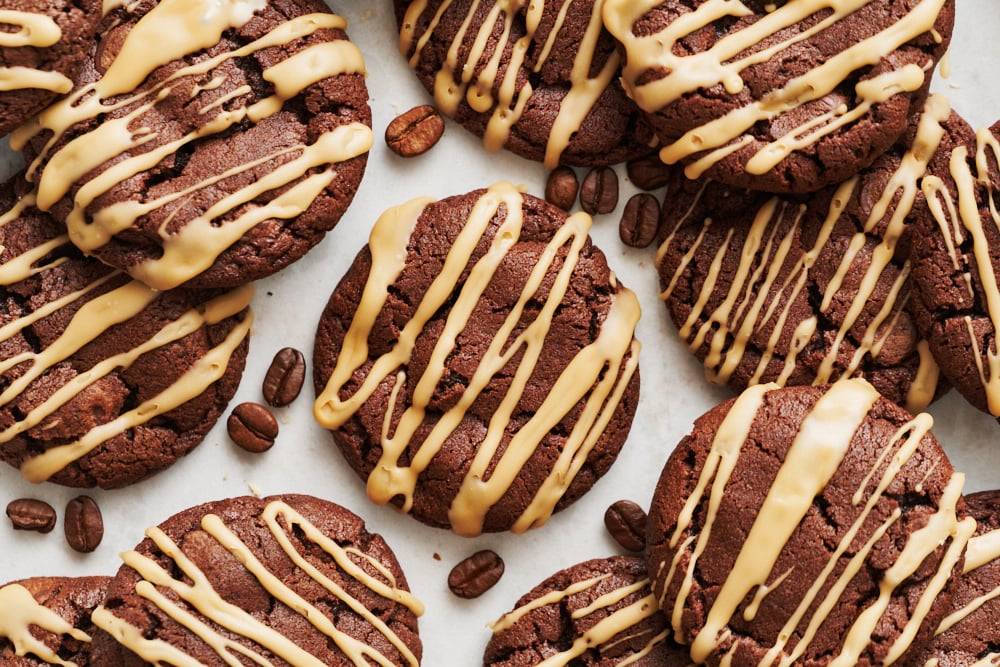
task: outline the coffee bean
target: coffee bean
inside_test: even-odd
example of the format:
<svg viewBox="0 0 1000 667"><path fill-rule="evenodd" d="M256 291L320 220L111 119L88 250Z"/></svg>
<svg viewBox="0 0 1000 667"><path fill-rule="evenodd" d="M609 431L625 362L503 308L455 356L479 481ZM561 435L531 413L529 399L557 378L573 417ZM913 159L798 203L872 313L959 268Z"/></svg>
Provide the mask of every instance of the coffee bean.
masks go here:
<svg viewBox="0 0 1000 667"><path fill-rule="evenodd" d="M647 515L641 506L629 500L619 500L609 506L604 515L604 524L611 535L626 551L639 552L644 550L646 545L645 533L646 529Z"/></svg>
<svg viewBox="0 0 1000 667"><path fill-rule="evenodd" d="M627 246L639 248L644 248L650 245L656 237L660 215L660 206L656 197L648 193L637 193L630 198L626 204L619 225L620 240Z"/></svg>
<svg viewBox="0 0 1000 667"><path fill-rule="evenodd" d="M279 431L278 422L270 411L263 405L252 402L245 402L236 406L227 421L227 430L232 440L239 446L248 451L256 453L264 452L272 447Z"/></svg>
<svg viewBox="0 0 1000 667"><path fill-rule="evenodd" d="M581 208L589 214L605 214L614 210L618 203L619 191L618 176L611 167L597 167L588 172L583 181L580 192L580 198Z"/></svg>
<svg viewBox="0 0 1000 667"><path fill-rule="evenodd" d="M266 402L273 407L283 407L289 405L299 394L304 382L306 371L306 363L303 353L291 347L286 347L277 352L265 374L262 390L263 396Z"/></svg>
<svg viewBox="0 0 1000 667"><path fill-rule="evenodd" d="M549 173L545 188L545 200L568 212L572 208L575 202L579 188L578 177L572 168L565 166L559 166Z"/></svg>
<svg viewBox="0 0 1000 667"><path fill-rule="evenodd" d="M103 539L104 529L103 521L100 509L96 502L88 496L79 496L69 501L65 510L64 525L66 540L74 550L85 553L94 551L99 545Z"/></svg>
<svg viewBox="0 0 1000 667"><path fill-rule="evenodd" d="M28 530L43 533L47 533L51 531L56 523L57 517L55 509L45 501L27 498L12 500L7 506L6 513L16 530Z"/></svg>
<svg viewBox="0 0 1000 667"><path fill-rule="evenodd" d="M422 154L434 146L442 136L445 128L444 120L438 111L431 105L421 105L403 113L391 121L385 132L385 140L389 148L395 153L403 157L412 157Z"/></svg>
<svg viewBox="0 0 1000 667"><path fill-rule="evenodd" d="M665 165L656 154L630 161L626 163L626 172L629 179L636 187L645 190L654 190L667 185L670 175L670 167Z"/></svg>
<svg viewBox="0 0 1000 667"><path fill-rule="evenodd" d="M451 571L448 578L448 585L453 594L461 598L470 599L478 597L494 586L504 573L504 563L500 556L491 550L483 550L475 553L457 564Z"/></svg>

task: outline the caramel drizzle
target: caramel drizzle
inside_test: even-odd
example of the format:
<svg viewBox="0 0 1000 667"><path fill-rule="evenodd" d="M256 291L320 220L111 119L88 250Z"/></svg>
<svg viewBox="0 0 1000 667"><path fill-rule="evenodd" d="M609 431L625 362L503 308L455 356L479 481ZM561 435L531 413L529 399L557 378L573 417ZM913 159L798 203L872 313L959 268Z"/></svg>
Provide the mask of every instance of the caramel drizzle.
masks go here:
<svg viewBox="0 0 1000 667"><path fill-rule="evenodd" d="M704 363L706 376L711 382L725 384L742 362L748 341L770 321L775 325L751 378L751 385L759 382L777 353L777 348L792 307L805 287L814 264L832 237L833 231L860 182L857 176L839 186L832 199L814 245L798 258L792 254L794 239L798 235L806 208L773 197L757 211L738 258L738 263L724 300L713 311L706 313L706 305L716 289L724 259L730 252L734 233L730 230L717 252L686 321L679 328L679 333L693 351L709 345ZM827 313L858 255L881 222L885 221L893 198L900 198L881 235L844 317L812 381L815 385L830 383L842 345L857 322L894 257L897 243L918 191L918 182L943 135L942 122L947 119L951 109L943 95L929 97L912 147L906 152L861 230L853 234L834 275L823 294L820 312ZM849 362L839 378L846 379L856 374L867 354L876 357L897 323L905 301L899 298L911 270L907 260L893 283L888 298L866 327ZM908 391L907 409L915 413L928 406L936 391L938 368L931 356L921 351L917 378ZM794 369L796 356L816 334L818 320L814 317L798 323L777 382L783 385ZM660 296L667 300L715 221L708 217L691 247L687 250ZM657 263L661 264L682 225L687 224L705 192L704 186L657 251ZM784 269L788 274L778 283ZM705 321L694 329L700 317Z"/></svg>
<svg viewBox="0 0 1000 667"><path fill-rule="evenodd" d="M484 136L484 144L488 150L498 150L507 142L512 127L521 117L534 88L527 80L518 88L517 77L533 47L539 47L534 72L541 71L553 49L556 38L563 25L572 0L561 0L555 23L543 44L535 40L547 1L527 2L523 0L490 3L489 12L474 35L470 34L471 22L481 4L490 0L473 0L461 27L448 49L448 58L436 76L434 86L435 103L442 112L453 117L463 99L477 113L491 113ZM549 169L558 165L560 157L594 105L615 78L620 66L620 55L613 53L595 78L589 77L602 28L601 11L604 0L595 0L587 27L578 45L570 75L569 89L560 106L546 145L544 163ZM399 49L415 69L421 53L453 0L444 0L435 13L424 33L416 35L417 22L427 8L428 0L413 0L408 6L400 32ZM505 47L511 40L511 28L523 10L527 34L515 41L496 95L492 91L497 85ZM488 59L485 54L498 21L502 23L502 33ZM459 52L464 44L472 45L465 63L459 63Z"/></svg>
<svg viewBox="0 0 1000 667"><path fill-rule="evenodd" d="M771 583L767 583L781 551L818 495L836 472L858 429L879 396L865 380L851 379L832 385L805 418L760 508L732 568L691 647L692 659L701 663L713 651L724 650L731 637L726 627L749 593L758 588L755 599L778 587L788 571ZM955 473L945 488L937 510L922 527L912 532L895 563L883 575L876 600L861 611L844 639L841 653L829 663L834 666L853 665L864 651L893 594L941 544L951 540L945 554L884 661L890 665L905 652L963 552L976 524L972 519L957 520L956 510L965 476ZM870 536L832 583L803 630L800 625L872 512L906 463L913 457L933 420L923 413L901 427L874 464L887 466L854 522L847 530L816 580L788 620L759 665L790 665L803 655L852 578L863 567L872 548L902 515L898 507ZM719 428L692 494L686 500L669 543L674 550L690 527L695 508L706 504L704 524L697 537L670 616L676 634L681 637L681 613L690 591L696 565L709 540L725 488L738 461L740 450L766 394L776 388L774 384L751 387L738 398ZM864 478L852 502L859 506L872 475ZM785 651L785 643L797 633L802 636L792 651ZM683 548L675 553L668 581L672 578ZM693 536L686 535L686 546Z"/></svg>
<svg viewBox="0 0 1000 667"><path fill-rule="evenodd" d="M492 185L476 203L436 277L391 351L376 359L360 387L351 396L340 397L352 375L368 358L367 337L387 299L389 287L402 271L412 230L429 200L419 199L388 211L377 221L370 239L372 269L331 377L315 403L315 417L324 427L334 429L346 422L384 380L396 375L381 435L382 455L368 479L368 496L380 505L402 495L404 512L411 509L418 477L440 451L477 397L520 350L524 353L510 387L491 421L448 513L453 531L465 535L479 535L488 509L502 498L544 437L581 399L586 402L547 479L511 529L518 533L544 523L577 474L611 418L637 366L639 344L632 338L640 310L636 296L625 288L616 293L597 339L582 349L564 371L534 415L513 436L489 477L486 471L501 446L505 432L537 363L553 316L568 287L590 228L590 218L584 214L571 215L547 246L457 404L439 417L424 441L412 449L409 465L399 463L424 419L435 388L445 373L445 362L500 263L520 236L523 213L521 195L509 182ZM451 297L481 237L501 210L506 212L486 254L476 262L458 291L424 373L418 380L411 405L407 405L391 434L391 423L414 344L429 320ZM548 274L561 247L568 251L538 316L520 335L510 338L526 306Z"/></svg>
<svg viewBox="0 0 1000 667"><path fill-rule="evenodd" d="M62 36L62 31L53 18L45 15L10 9L0 9L0 26L11 26L18 29L11 32L0 31L0 48L29 47L45 48L58 43ZM56 72L21 66L0 66L0 91L7 91L25 89L40 89L60 93L67 93L72 87L72 81L64 75Z"/></svg>
<svg viewBox="0 0 1000 667"><path fill-rule="evenodd" d="M20 584L10 584L0 588L0 638L10 641L14 648L15 655L22 656L32 654L48 664L57 665L64 667L78 667L76 663L62 659L43 642L35 637L31 632L32 626L56 635L68 635L76 640L90 643L91 637L75 627L52 610L37 602L30 592Z"/></svg>
<svg viewBox="0 0 1000 667"><path fill-rule="evenodd" d="M257 665L271 666L272 662L255 649L227 638L211 624L236 634L290 664L320 667L326 664L248 612L226 601L214 588L206 576L162 530L152 526L145 533L163 554L172 560L185 577L177 579L152 559L132 550L121 555L124 562L141 576L134 591L200 638L228 665L239 667L244 657ZM323 550L346 576L361 583L372 592L405 607L419 617L424 607L409 592L399 588L388 569L376 559L352 547L342 547L284 501L271 501L259 516L278 546L305 575L328 591L386 638L408 664L416 667L420 661L387 624L313 565L292 543L288 533L298 527L309 542ZM394 663L375 648L340 630L328 614L308 602L259 560L252 548L237 537L219 516L208 514L202 518L201 528L233 555L274 599L299 614L332 642L354 665L391 667ZM140 630L102 606L92 615L95 625L111 633L130 650L149 662L163 660L182 667L201 664L181 650L158 639L145 639ZM382 576L368 574L354 559L362 559ZM164 589L183 601L183 605L164 592Z"/></svg>
<svg viewBox="0 0 1000 667"><path fill-rule="evenodd" d="M170 289L200 274L252 227L270 219L291 219L305 211L336 176L336 164L368 152L373 140L370 128L356 121L322 134L313 144L287 147L267 157L209 177L187 189L144 202L126 201L96 211L88 221L87 207L119 183L152 168L187 145L223 133L245 120L256 123L281 111L285 102L319 81L342 74L366 72L358 47L345 40L316 43L263 70L262 76L275 90L269 97L226 111L217 99L201 106L205 124L175 139L156 144L160 134L141 124L144 116L177 87L189 85L192 78L207 76L226 61L250 56L268 47L281 46L326 28L345 29L346 21L332 14L312 14L292 18L251 43L181 69L144 92L133 92L158 67L216 44L226 30L244 25L265 3L261 0L226 0L220 4L211 0L164 0L134 24L116 58L102 78L52 106L12 136L12 145L22 147L32 136L46 129L54 133L29 169L28 178L38 182L38 208L46 210L69 193L75 182L80 185L66 220L72 242L85 251L93 251L149 213L170 204L196 197L203 190L270 160L283 162L266 176L226 196L178 230L168 230L173 214L158 229L164 251L161 258L143 261L128 272L156 289ZM72 126L113 110L135 106L122 118L108 119L53 153L54 145ZM266 194L296 183L266 204L253 204L254 200ZM214 86L195 86L190 94L192 100L222 84L217 78ZM107 162L115 163L100 174L83 182L94 169ZM115 162L118 156L142 147L148 149ZM125 97L112 103L107 102L119 94ZM221 225L217 223L226 216L233 218Z"/></svg>
<svg viewBox="0 0 1000 667"><path fill-rule="evenodd" d="M625 47L628 59L623 67L622 83L641 109L654 113L688 93L720 85L733 97L745 88L741 75L746 68L778 56L783 50L829 28L874 0L806 0L786 3L739 30L725 36L704 52L683 56L676 55L673 46L691 34L722 19L752 16L753 12L738 0L707 0L688 13L680 15L659 32L640 37L633 33L633 25L658 4L661 0L606 0L603 12L605 26ZM887 54L932 29L946 0L922 0L894 24L826 59L823 63L754 101L688 132L661 150L661 159L669 165L706 150L708 154L684 170L690 178L695 178L728 154L754 141L747 133L757 122L768 121L828 95L860 68L877 65ZM926 67L913 64L861 81L855 85L856 101L853 109L843 104L797 126L778 139L763 146L746 164L747 173L764 174L795 151L801 150L863 117L872 107L900 93L916 91L924 84ZM788 31L802 20L826 10L831 13L808 29ZM763 41L770 40L783 31L790 33L772 46L741 56ZM650 70L666 72L662 78L639 83Z"/></svg>

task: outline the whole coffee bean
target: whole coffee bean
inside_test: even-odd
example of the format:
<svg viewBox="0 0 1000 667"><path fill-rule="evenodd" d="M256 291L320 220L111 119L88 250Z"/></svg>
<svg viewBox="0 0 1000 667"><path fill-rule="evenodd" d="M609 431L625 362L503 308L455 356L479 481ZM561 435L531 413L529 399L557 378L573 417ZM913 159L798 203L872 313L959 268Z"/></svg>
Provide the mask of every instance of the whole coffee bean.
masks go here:
<svg viewBox="0 0 1000 667"><path fill-rule="evenodd" d="M626 204L619 225L620 240L626 245L631 247L642 248L649 246L656 237L660 215L660 206L656 197L648 193L637 193L630 198Z"/></svg>
<svg viewBox="0 0 1000 667"><path fill-rule="evenodd" d="M443 134L445 127L444 120L438 111L431 105L421 105L403 113L391 121L385 132L385 140L389 148L395 153L403 157L413 157L424 153L436 144Z"/></svg>
<svg viewBox="0 0 1000 667"><path fill-rule="evenodd" d="M289 405L299 394L304 382L306 371L306 363L303 353L294 348L286 347L276 353L264 377L262 391L265 402L274 407L283 407Z"/></svg>
<svg viewBox="0 0 1000 667"><path fill-rule="evenodd" d="M16 530L28 530L43 533L48 533L53 529L57 519L57 515L55 509L45 501L28 498L12 500L7 506L6 513Z"/></svg>
<svg viewBox="0 0 1000 667"><path fill-rule="evenodd" d="M581 208L589 214L605 214L614 210L618 203L619 191L618 176L611 167L597 167L588 172L583 181L580 192L580 198Z"/></svg>
<svg viewBox="0 0 1000 667"><path fill-rule="evenodd" d="M646 543L645 534L646 530L647 514L640 505L628 500L619 500L609 506L604 515L604 524L611 535L625 550L639 552L645 549Z"/></svg>
<svg viewBox="0 0 1000 667"><path fill-rule="evenodd" d="M568 212L574 205L579 188L579 183L576 173L572 168L565 166L559 166L549 173L545 188L545 200Z"/></svg>
<svg viewBox="0 0 1000 667"><path fill-rule="evenodd" d="M491 550L483 550L475 553L457 564L451 571L448 578L448 585L453 594L461 598L470 599L478 597L494 586L504 573L504 563L500 556Z"/></svg>
<svg viewBox="0 0 1000 667"><path fill-rule="evenodd" d="M64 525L66 540L74 550L85 553L94 551L99 545L103 539L104 529L103 521L100 509L96 502L89 496L79 496L69 501L65 510Z"/></svg>
<svg viewBox="0 0 1000 667"><path fill-rule="evenodd" d="M271 412L263 405L252 402L245 402L236 406L227 421L227 430L232 440L239 446L248 451L256 453L264 452L272 447L279 431L278 422Z"/></svg>
<svg viewBox="0 0 1000 667"><path fill-rule="evenodd" d="M645 157L630 161L626 163L626 172L629 179L636 187L645 190L655 190L668 184L671 168L662 162L657 155L653 154Z"/></svg>

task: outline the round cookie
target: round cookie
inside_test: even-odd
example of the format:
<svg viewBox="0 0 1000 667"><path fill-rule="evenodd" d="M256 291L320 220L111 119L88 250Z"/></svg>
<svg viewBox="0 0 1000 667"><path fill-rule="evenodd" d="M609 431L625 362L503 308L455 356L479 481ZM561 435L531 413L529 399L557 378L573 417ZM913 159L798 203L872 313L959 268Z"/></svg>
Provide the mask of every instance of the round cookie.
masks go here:
<svg viewBox="0 0 1000 667"><path fill-rule="evenodd" d="M926 336L943 374L963 396L979 409L1000 418L1000 363L996 351L996 335L1000 328L1000 233L994 192L1000 184L1000 123L977 132L954 113L943 127L944 136L922 182L923 197L913 213L915 232L912 250L915 259L913 276L916 292L913 310L922 334Z"/></svg>
<svg viewBox="0 0 1000 667"><path fill-rule="evenodd" d="M31 162L27 177L38 186L38 206L66 223L74 245L161 291L183 284L204 288L233 287L271 274L302 256L335 225L352 199L361 178L372 139L362 56L343 31L346 23L319 0L160 0L144 0L115 7L104 19L90 58L78 75L74 92L13 135L13 146L24 147Z"/></svg>
<svg viewBox="0 0 1000 667"><path fill-rule="evenodd" d="M970 539L966 553L963 576L959 580L952 601L953 611L938 628L938 633L925 654L912 664L928 667L960 667L995 664L1000 655L1000 540L1000 491L984 491L965 495L965 502L969 513L978 523L974 537Z"/></svg>
<svg viewBox="0 0 1000 667"><path fill-rule="evenodd" d="M758 385L702 415L669 458L655 488L646 529L654 591L680 642L690 645L694 663L746 665L779 660L792 664L856 665L913 664L948 611L955 580L960 573L964 548L976 525L966 516L961 494L964 476L955 473L929 428L933 420L926 414L915 417L881 396L864 380L852 379L824 387L783 387Z"/></svg>
<svg viewBox="0 0 1000 667"><path fill-rule="evenodd" d="M68 241L58 222L34 208L35 193L17 176L0 188L0 417L0 459L18 468L32 482L47 480L70 486L115 488L134 483L166 467L195 447L217 420L236 391L244 367L252 318L247 306L253 293L251 285L228 291L182 289L158 292L93 259L85 258Z"/></svg>
<svg viewBox="0 0 1000 667"><path fill-rule="evenodd" d="M503 148L552 168L559 164L582 166L610 165L652 152L652 128L620 86L620 60L614 41L602 26L599 1L587 0L568 3L546 0L532 4L520 3L426 0L394 0L400 34L400 50L425 88L434 96L436 108L482 138L488 150Z"/></svg>
<svg viewBox="0 0 1000 667"><path fill-rule="evenodd" d="M909 231L905 219L919 193L919 181L939 136L939 122L948 117L949 107L942 97L934 96L906 140L878 158L874 164L846 182L808 195L775 195L730 187L707 179L691 181L675 170L664 205L656 264L665 303L682 339L704 364L708 380L739 390L766 381L790 385L824 384L851 376L864 377L887 397L915 413L925 408L940 392L938 369L907 308L910 297Z"/></svg>
<svg viewBox="0 0 1000 667"><path fill-rule="evenodd" d="M924 98L935 63L947 49L954 22L955 0L862 0L832 5L824 1L716 0L607 0L602 11L607 28L622 44L624 85L641 109L648 113L663 147L659 156L668 164L683 163L690 179L702 174L730 185L774 192L805 192L843 181L887 150L906 129L908 119Z"/></svg>
<svg viewBox="0 0 1000 667"><path fill-rule="evenodd" d="M90 620L90 613L103 602L109 577L94 576L90 577L36 577L13 582L0 587L0 662L7 667L33 667L43 665L89 665L94 627Z"/></svg>
<svg viewBox="0 0 1000 667"><path fill-rule="evenodd" d="M95 636L93 647L94 664L110 667L141 665L159 661L175 664L225 665L223 655L276 666L325 665L329 667L371 664L417 667L423 652L416 625L423 607L409 592L404 574L390 548L380 536L368 532L362 519L339 505L310 496L284 495L265 498L241 497L208 503L182 511L146 533L147 537L134 550L122 554L124 563L109 586L106 603L91 616L102 631Z"/></svg>
<svg viewBox="0 0 1000 667"><path fill-rule="evenodd" d="M686 651L671 640L668 620L662 615L651 592L644 559L636 556L615 556L590 560L566 568L546 579L517 601L515 608L491 624L493 634L485 650L483 667L527 667L540 664L570 664L582 667L610 667L621 663L641 667L687 667L691 664Z"/></svg>
<svg viewBox="0 0 1000 667"><path fill-rule="evenodd" d="M608 470L627 437L638 396L638 344L632 335L640 313L636 296L617 282L603 255L589 240L590 217L582 213L573 216L504 182L486 189L437 201L421 198L385 212L375 225L369 241L333 293L320 319L314 354L317 421L330 430L351 466L367 483L368 496L376 503L395 503L421 521L466 535L505 530L520 532L541 524L582 495Z"/></svg>
<svg viewBox="0 0 1000 667"><path fill-rule="evenodd" d="M0 32L0 136L6 135L62 94L68 93L73 87L72 77L85 59L102 14L102 0L5 0L0 11L0 24L8 28Z"/></svg>

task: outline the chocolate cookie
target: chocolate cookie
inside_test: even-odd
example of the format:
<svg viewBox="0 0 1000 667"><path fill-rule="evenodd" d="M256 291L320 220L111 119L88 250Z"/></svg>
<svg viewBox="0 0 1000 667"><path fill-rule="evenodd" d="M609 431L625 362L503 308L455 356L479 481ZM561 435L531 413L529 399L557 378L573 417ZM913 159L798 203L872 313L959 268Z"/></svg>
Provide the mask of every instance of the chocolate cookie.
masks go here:
<svg viewBox="0 0 1000 667"><path fill-rule="evenodd" d="M367 482L368 496L376 503L394 502L423 522L467 535L511 529L517 533L538 525L582 495L612 464L628 433L638 396L637 343L632 336L640 312L635 294L621 286L588 236L590 217L582 213L573 216L504 182L486 189L442 200L418 199L386 212L374 226L369 245L359 254L329 300L319 323L314 354L317 420L329 429L352 467Z"/></svg>
<svg viewBox="0 0 1000 667"><path fill-rule="evenodd" d="M532 4L520 3L426 0L393 0L400 32L400 49L425 88L432 94L438 109L484 139L485 146L492 151L502 147L552 168L558 164L582 166L609 165L652 152L653 131L633 102L625 94L620 83L620 59L613 39L603 28L600 13L601 2L586 0L569 3L546 0Z"/></svg>
<svg viewBox="0 0 1000 667"><path fill-rule="evenodd" d="M102 14L102 2L98 0L5 0L0 11L0 24L5 28L0 33L0 136L6 135L62 94L68 93L73 87L72 77L86 56Z"/></svg>
<svg viewBox="0 0 1000 667"><path fill-rule="evenodd" d="M160 293L93 259L85 258L68 241L59 224L33 206L37 195L17 176L0 189L0 425L0 459L20 469L27 479L37 482L47 480L71 486L115 488L136 482L166 467L195 447L217 420L236 391L243 370L252 318L248 309L253 287L247 286L230 291L178 289Z"/></svg>
<svg viewBox="0 0 1000 667"><path fill-rule="evenodd" d="M917 323L928 340L942 372L963 396L980 409L1000 418L1000 359L997 355L996 338L1000 323L1000 219L994 192L1000 185L1000 124L976 132L954 113L945 124L941 146L928 167L928 174L922 181L923 197L913 213L915 231L913 250L915 261L913 276L916 292L914 311Z"/></svg>
<svg viewBox="0 0 1000 667"><path fill-rule="evenodd" d="M103 602L109 577L94 576L90 577L38 577L12 582L0 588L0 662L7 667L32 667L42 665L90 665L91 641L94 627L90 620L90 613Z"/></svg>
<svg viewBox="0 0 1000 667"><path fill-rule="evenodd" d="M908 118L925 96L935 63L948 46L954 20L954 0L863 0L832 5L824 1L716 0L606 0L602 13L608 30L621 42L626 60L622 75L626 89L651 119L662 143L661 159L668 164L684 163L690 179L704 175L731 185L775 192L805 192L843 181L888 149L907 127Z"/></svg>
<svg viewBox="0 0 1000 667"><path fill-rule="evenodd" d="M966 667L972 665L986 666L995 663L1000 656L1000 545L1000 491L986 491L965 495L965 501L969 513L978 523L975 535L969 540L964 566L964 573L957 585L952 602L954 609L938 627L937 635L922 658L912 663L925 667Z"/></svg>
<svg viewBox="0 0 1000 667"><path fill-rule="evenodd" d="M701 416L670 457L655 488L649 516L647 540L654 591L679 640L690 645L695 663L745 665L783 661L789 664L858 665L913 664L948 611L955 579L960 574L964 549L976 523L966 516L961 494L964 476L956 474L929 429L932 420L926 414L915 417L881 396L864 380L852 379L824 387L783 387L759 384Z"/></svg>
<svg viewBox="0 0 1000 667"><path fill-rule="evenodd" d="M302 256L334 226L352 199L361 178L372 139L362 56L344 33L345 22L318 0L238 1L219 4L210 0L143 0L114 7L103 20L91 57L78 75L74 91L14 135L13 146L24 146L31 159L28 178L38 185L38 206L66 222L73 244L158 290L178 286L233 287L269 275Z"/></svg>
<svg viewBox="0 0 1000 667"><path fill-rule="evenodd" d="M950 113L946 100L934 95L907 140L880 157L872 166L842 184L805 196L779 196L733 188L705 179L690 181L676 170L664 206L656 265L666 305L682 339L705 365L707 379L740 391L751 385L768 382L791 385L823 384L852 376L864 377L887 397L915 413L925 408L939 392L938 370L927 344L919 335L906 305L910 298L909 230L905 220L919 192L919 181L940 137L940 124Z"/></svg>
<svg viewBox="0 0 1000 667"><path fill-rule="evenodd" d="M651 592L644 559L633 556L616 556L579 563L552 575L518 600L515 608L490 625L494 633L485 650L483 661L485 667L528 667L541 664L570 664L584 667L626 664L642 667L687 667L691 664L686 651L671 640L668 619L661 613Z"/></svg>
<svg viewBox="0 0 1000 667"><path fill-rule="evenodd" d="M283 666L320 665L331 667L370 664L416 667L423 652L416 625L423 606L409 593L406 580L393 552L380 536L367 532L363 520L341 506L301 494L264 498L242 497L208 503L180 512L146 533L147 537L134 550L122 554L124 563L109 586L106 603L92 614L95 625L104 630L95 637L93 647L94 664L105 667L140 665L156 662L205 665L248 664Z"/></svg>

